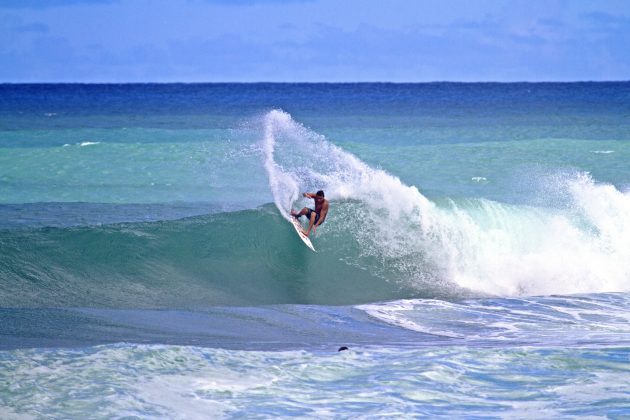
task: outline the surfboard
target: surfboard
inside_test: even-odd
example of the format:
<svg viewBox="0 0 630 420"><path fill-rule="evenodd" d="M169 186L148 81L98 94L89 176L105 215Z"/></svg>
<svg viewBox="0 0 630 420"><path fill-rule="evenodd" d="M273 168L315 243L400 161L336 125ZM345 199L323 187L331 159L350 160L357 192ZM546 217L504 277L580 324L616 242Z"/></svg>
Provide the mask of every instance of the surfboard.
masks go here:
<svg viewBox="0 0 630 420"><path fill-rule="evenodd" d="M297 233L300 238L308 248L309 248L314 252L316 252L311 241L310 240L302 231L303 229L301 224L295 217L291 216L290 215L290 220Z"/></svg>

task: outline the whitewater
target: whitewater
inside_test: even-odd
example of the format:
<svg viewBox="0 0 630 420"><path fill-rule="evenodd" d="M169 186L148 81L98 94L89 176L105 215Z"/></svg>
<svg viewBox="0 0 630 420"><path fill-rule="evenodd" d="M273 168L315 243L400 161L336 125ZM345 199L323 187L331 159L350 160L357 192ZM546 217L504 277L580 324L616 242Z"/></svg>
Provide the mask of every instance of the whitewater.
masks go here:
<svg viewBox="0 0 630 420"><path fill-rule="evenodd" d="M0 416L4 418L139 417L159 418L448 416L511 417L629 416L630 274L630 122L630 86L626 83L521 84L436 84L0 85ZM312 238L317 254L306 249L289 223L289 210L313 205L301 193L321 189L330 201L330 215Z"/></svg>

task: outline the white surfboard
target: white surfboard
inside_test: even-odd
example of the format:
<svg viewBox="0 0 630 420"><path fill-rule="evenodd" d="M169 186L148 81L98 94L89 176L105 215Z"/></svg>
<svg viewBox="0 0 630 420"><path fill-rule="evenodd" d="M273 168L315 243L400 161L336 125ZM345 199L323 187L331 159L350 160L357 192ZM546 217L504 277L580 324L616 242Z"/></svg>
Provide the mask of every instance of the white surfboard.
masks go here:
<svg viewBox="0 0 630 420"><path fill-rule="evenodd" d="M301 224L295 217L291 216L290 215L290 220L298 235L308 248L309 248L314 252L316 252L309 238L303 233L303 229Z"/></svg>

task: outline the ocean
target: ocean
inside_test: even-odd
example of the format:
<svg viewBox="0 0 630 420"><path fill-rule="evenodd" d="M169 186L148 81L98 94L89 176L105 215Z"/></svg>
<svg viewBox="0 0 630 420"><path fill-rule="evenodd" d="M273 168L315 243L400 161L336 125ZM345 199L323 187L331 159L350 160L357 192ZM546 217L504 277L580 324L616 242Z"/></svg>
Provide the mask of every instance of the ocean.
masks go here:
<svg viewBox="0 0 630 420"><path fill-rule="evenodd" d="M0 418L366 418L399 417L496 418L630 417L630 82L585 83L255 84L0 84ZM289 223L289 210L313 205L300 194L322 189L331 203L328 218L311 237L317 253L306 248Z"/></svg>

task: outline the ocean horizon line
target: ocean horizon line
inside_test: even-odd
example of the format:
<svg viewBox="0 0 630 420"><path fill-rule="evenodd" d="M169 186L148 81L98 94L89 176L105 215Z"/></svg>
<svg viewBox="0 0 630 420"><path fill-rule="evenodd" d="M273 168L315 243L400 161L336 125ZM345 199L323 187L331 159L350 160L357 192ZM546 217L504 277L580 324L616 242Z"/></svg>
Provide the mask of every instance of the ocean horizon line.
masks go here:
<svg viewBox="0 0 630 420"><path fill-rule="evenodd" d="M73 82L51 81L23 82L0 81L0 85L113 85L362 85L376 84L385 85L409 85L432 84L500 84L508 85L513 84L602 84L629 83L630 79L626 80L599 80L549 81L463 81L446 80L426 81L194 81L190 82L184 81L174 81L170 82L154 81L147 81L143 82L133 81L123 81L119 82L111 81L95 81L85 82L81 81Z"/></svg>

